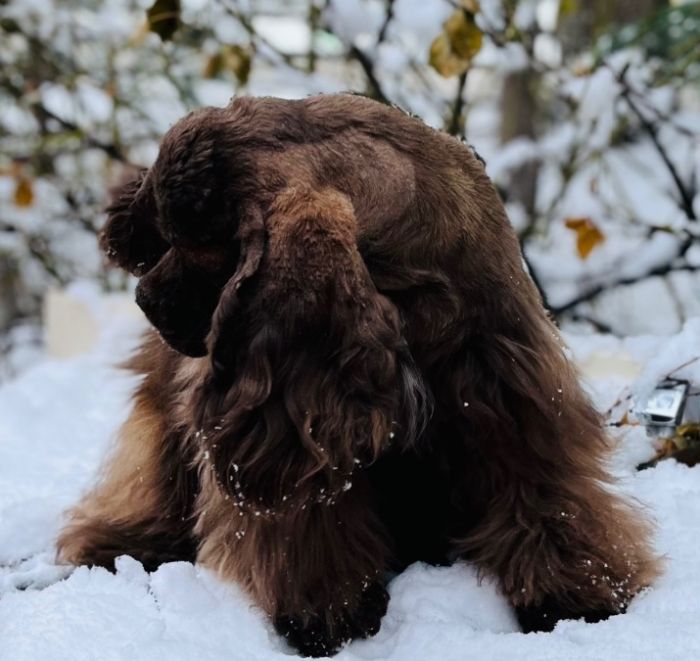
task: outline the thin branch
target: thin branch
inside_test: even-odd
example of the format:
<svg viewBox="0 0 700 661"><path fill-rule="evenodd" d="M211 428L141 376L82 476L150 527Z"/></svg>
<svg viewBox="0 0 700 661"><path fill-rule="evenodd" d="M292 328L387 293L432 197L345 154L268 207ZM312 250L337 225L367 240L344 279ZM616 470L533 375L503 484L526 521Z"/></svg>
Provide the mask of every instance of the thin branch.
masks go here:
<svg viewBox="0 0 700 661"><path fill-rule="evenodd" d="M390 22L391 22L394 16L394 4L395 0L387 0L386 11L384 21L382 25L378 34L377 45L381 44L385 40Z"/></svg>
<svg viewBox="0 0 700 661"><path fill-rule="evenodd" d="M463 139L465 136L465 128L462 116L465 103L464 96L464 92L467 80L468 70L459 75L457 90L453 104L450 119L448 126L448 132L452 135L458 136Z"/></svg>
<svg viewBox="0 0 700 661"><path fill-rule="evenodd" d="M571 317L572 321L576 321L585 322L593 326L595 330L599 333L614 335L615 334L611 326L589 315L574 313Z"/></svg>
<svg viewBox="0 0 700 661"><path fill-rule="evenodd" d="M264 46L282 60L284 64L297 71L308 73L305 68L299 65L295 60L293 56L280 50L266 38L259 34L255 28L250 18L243 12L225 0L218 0L218 4L232 17L238 22L248 35L254 47L256 42ZM273 60L271 64L277 64Z"/></svg>
<svg viewBox="0 0 700 661"><path fill-rule="evenodd" d="M11 233L16 233L19 231L17 227L12 224L2 220L0 220L0 232Z"/></svg>
<svg viewBox="0 0 700 661"><path fill-rule="evenodd" d="M670 378L673 374L690 365L700 360L700 356L695 356L675 368L666 374L666 378Z"/></svg>
<svg viewBox="0 0 700 661"><path fill-rule="evenodd" d="M551 312L551 307L549 303L546 291L542 284L535 268L526 253L524 244L521 243L521 252L523 260L527 267L530 277L539 293L544 307Z"/></svg>
<svg viewBox="0 0 700 661"><path fill-rule="evenodd" d="M685 264L678 266L674 266L670 263L655 268L644 274L638 277L624 278L620 278L610 283L600 284L579 295L562 305L549 308L553 315L560 315L569 311L576 307L582 303L590 301L605 291L619 287L633 285L653 277L661 276L677 272L696 272L700 271L700 266L696 265Z"/></svg>
<svg viewBox="0 0 700 661"><path fill-rule="evenodd" d="M381 84L376 76L374 68L374 63L370 57L356 45L352 45L349 51L349 55L359 63L366 76L369 88L369 95L373 98L385 104L391 105L391 101L384 92Z"/></svg>
<svg viewBox="0 0 700 661"><path fill-rule="evenodd" d="M40 118L53 120L60 124L65 130L76 133L83 138L86 143L90 146L101 150L111 158L127 165L133 165L123 151L115 144L102 142L82 130L79 126L72 122L64 119L54 113L38 102L34 102L31 106L32 111Z"/></svg>
<svg viewBox="0 0 700 661"><path fill-rule="evenodd" d="M625 80L626 69L623 69L618 76L618 80L622 87L622 95L629 107L638 118L641 125L647 133L669 172L679 193L681 206L683 211L689 220L696 221L697 219L693 206L693 202L694 192L687 187L682 180L674 164L671 160L666 150L659 140L657 126L648 120L632 98L633 92Z"/></svg>

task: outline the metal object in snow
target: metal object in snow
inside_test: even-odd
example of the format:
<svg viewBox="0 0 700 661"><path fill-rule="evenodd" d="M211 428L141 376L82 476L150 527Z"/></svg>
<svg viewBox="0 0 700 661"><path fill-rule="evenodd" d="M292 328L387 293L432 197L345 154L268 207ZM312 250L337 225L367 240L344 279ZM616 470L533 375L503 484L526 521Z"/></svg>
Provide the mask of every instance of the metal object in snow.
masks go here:
<svg viewBox="0 0 700 661"><path fill-rule="evenodd" d="M648 436L673 435L677 427L684 422L700 420L700 389L691 385L688 381L671 379L660 382L645 401L641 403L637 413L642 422L646 425Z"/></svg>

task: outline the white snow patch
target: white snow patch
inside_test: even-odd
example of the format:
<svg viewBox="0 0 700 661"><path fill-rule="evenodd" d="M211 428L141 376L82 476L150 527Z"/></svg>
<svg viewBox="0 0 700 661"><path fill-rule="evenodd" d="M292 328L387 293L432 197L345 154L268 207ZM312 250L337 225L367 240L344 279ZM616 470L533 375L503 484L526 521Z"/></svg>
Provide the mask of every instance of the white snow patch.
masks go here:
<svg viewBox="0 0 700 661"><path fill-rule="evenodd" d="M134 378L110 366L124 355L125 347L104 341L92 355L61 361L43 360L0 389L0 659L15 661L61 661L98 658L110 661L151 661L165 657L172 661L239 661L288 659L293 653L257 607L234 585L225 583L206 570L184 563L167 563L149 576L133 558L119 558L115 575L99 569L57 567L53 561L53 543L63 513L90 484L116 430L126 415ZM634 599L628 613L594 625L577 622L561 622L553 633L524 635L518 631L512 611L491 580L478 581L473 566L436 567L416 564L390 582L391 603L378 636L349 644L337 657L340 661L381 660L408 661L490 659L662 661L700 658L697 624L700 614L700 574L696 557L700 535L700 471L668 461L638 474L633 466L651 452L650 442L639 428L621 431L612 469L623 479L620 488L645 504L658 522L657 549L667 557L667 571L653 588ZM643 374L634 385L624 369L608 374L590 369L587 384L600 408L607 408L626 386L637 392L696 354L700 345L700 319L695 319L674 337L645 336L621 340L597 335L566 335L577 359L582 365L604 352L620 357L616 364L638 361ZM700 361L681 370L679 376L700 378Z"/></svg>

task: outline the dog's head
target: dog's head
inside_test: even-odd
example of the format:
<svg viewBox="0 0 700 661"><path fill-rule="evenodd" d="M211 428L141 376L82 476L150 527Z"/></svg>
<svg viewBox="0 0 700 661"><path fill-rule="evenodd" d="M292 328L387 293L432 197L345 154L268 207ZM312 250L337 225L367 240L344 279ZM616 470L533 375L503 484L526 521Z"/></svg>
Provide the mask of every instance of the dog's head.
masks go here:
<svg viewBox="0 0 700 661"><path fill-rule="evenodd" d="M231 300L221 301L225 292L228 299L235 295L243 279L253 274L262 253L262 222L255 211L247 211L238 201L240 197L235 188L225 143L215 109L206 109L190 115L176 124L164 137L156 163L148 170L143 170L119 190L108 210L108 219L100 238L101 246L111 261L137 276L136 302L167 343L179 352L191 356L201 356L207 353L206 339L215 313L220 302L231 308Z"/></svg>

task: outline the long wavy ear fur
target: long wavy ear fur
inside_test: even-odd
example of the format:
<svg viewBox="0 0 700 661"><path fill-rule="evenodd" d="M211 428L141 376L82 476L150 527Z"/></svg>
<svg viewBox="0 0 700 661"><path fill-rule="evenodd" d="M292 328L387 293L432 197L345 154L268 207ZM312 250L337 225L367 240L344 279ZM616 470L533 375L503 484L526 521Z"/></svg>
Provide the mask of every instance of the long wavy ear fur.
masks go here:
<svg viewBox="0 0 700 661"><path fill-rule="evenodd" d="M257 207L242 209L236 238L240 241L240 257L236 270L222 290L217 308L212 316L212 331L209 338L209 344L213 373L218 382L222 384L230 376L235 357L236 348L241 340L242 323L239 314L241 307L241 288L256 274L261 262L265 245L265 230L261 212Z"/></svg>
<svg viewBox="0 0 700 661"><path fill-rule="evenodd" d="M156 229L157 210L147 169L142 169L113 193L111 204L107 208L107 221L99 236L100 247L112 262L137 276L143 275L154 266L168 249L168 245Z"/></svg>
<svg viewBox="0 0 700 661"><path fill-rule="evenodd" d="M376 290L355 245L356 220L349 200L336 191L290 190L279 196L267 221L268 243L256 276L255 297L243 296L245 324L238 324L230 317L242 303L223 299L212 327L213 355L220 358L226 346L228 364L220 362L195 398L196 426L219 482L240 506L249 506L265 516L276 509L306 505L309 501L331 502L352 485L352 473L358 466L372 461L392 444L409 445L420 433L429 414L429 396L402 337L400 316L393 304ZM219 373L230 364L230 383L222 387ZM226 288L226 297L237 296L237 279ZM228 334L234 326L240 330L233 337Z"/></svg>

